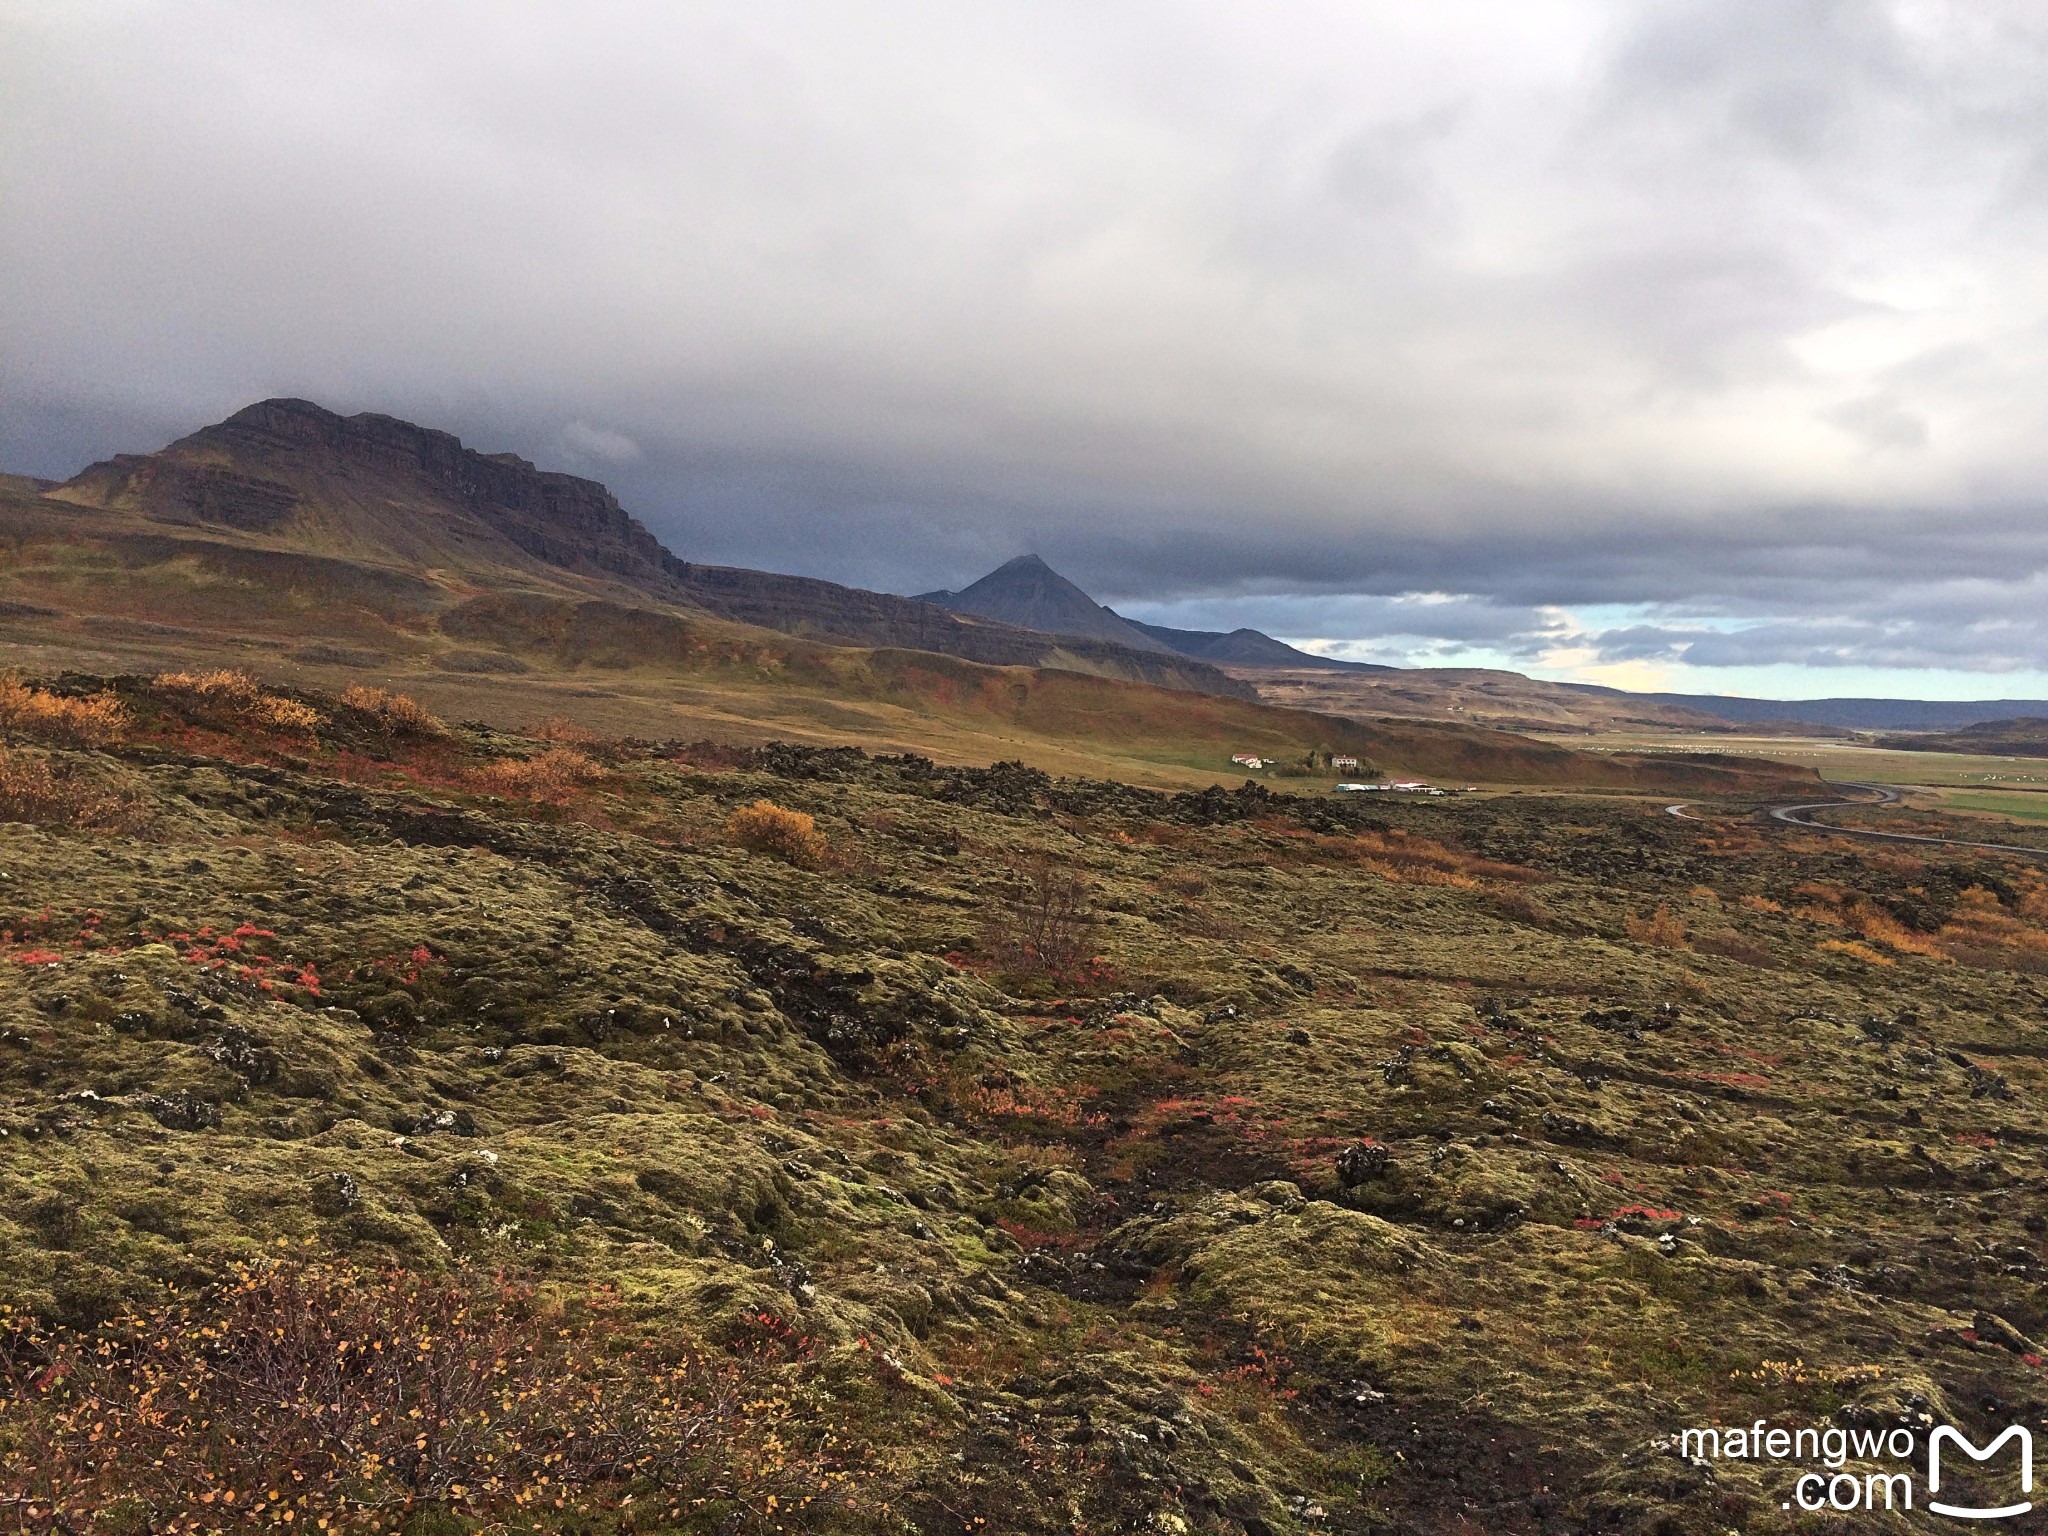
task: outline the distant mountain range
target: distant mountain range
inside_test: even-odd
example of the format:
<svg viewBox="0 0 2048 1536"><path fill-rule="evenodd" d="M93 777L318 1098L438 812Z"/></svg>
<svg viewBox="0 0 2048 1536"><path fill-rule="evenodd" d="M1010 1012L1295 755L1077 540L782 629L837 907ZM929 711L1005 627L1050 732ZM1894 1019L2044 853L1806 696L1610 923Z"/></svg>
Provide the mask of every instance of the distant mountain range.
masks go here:
<svg viewBox="0 0 2048 1536"><path fill-rule="evenodd" d="M372 412L344 417L305 400L275 399L257 403L148 455L122 455L91 466L60 486L34 485L43 499L128 514L150 527L234 532L240 569L292 555L344 561L382 571L403 584L431 571L493 588L577 583L586 588L651 598L745 624L834 643L932 651L993 665L1053 666L1185 690L1252 699L1252 686L1134 633L1130 641L1005 625L957 615L931 604L804 577L687 562L671 553L598 482L540 469L514 454L479 454L449 434Z"/></svg>
<svg viewBox="0 0 2048 1536"><path fill-rule="evenodd" d="M1221 667L1255 685L1268 700L1338 713L1456 719L1521 730L1602 729L1637 727L1729 732L1738 727L1814 727L1837 732L1946 730L2048 711L2048 700L1956 702L1851 698L1793 702L1677 693L1633 693L1600 685L1552 683L1501 670L1465 668L1406 669L1337 660L1308 653L1252 628L1220 632L1182 630L1125 619L1033 554L1012 559L962 590L920 593L916 600L1019 628L1091 638L1137 650L1168 652Z"/></svg>
<svg viewBox="0 0 2048 1536"><path fill-rule="evenodd" d="M2048 716L2048 699L1945 701L1851 697L1795 701L1758 700L1723 696L1656 693L1633 696L1704 712L1737 723L1780 722L1790 720L1853 731L1948 731L1995 721Z"/></svg>
<svg viewBox="0 0 2048 1536"><path fill-rule="evenodd" d="M1877 745L1896 749L1998 756L2048 756L2048 717L2019 717L1979 723L1951 731L1914 734L1880 738Z"/></svg>
<svg viewBox="0 0 2048 1536"><path fill-rule="evenodd" d="M1175 654L1220 666L1303 667L1341 671L1385 672L1395 669L1314 656L1249 627L1226 632L1184 630L1127 620L1055 571L1034 553L1014 558L961 591L936 591L918 594L915 600L1017 627L1094 638L1142 650Z"/></svg>
<svg viewBox="0 0 2048 1536"><path fill-rule="evenodd" d="M514 454L475 452L450 435L379 414L342 416L300 399L266 400L152 453L109 458L61 484L0 474L0 644L8 664L41 676L78 678L251 667L290 685L398 684L451 717L512 725L562 714L616 734L724 741L804 740L979 763L1023 754L1057 770L1200 783L1241 751L1293 762L1339 752L1409 772L1476 782L1598 784L1671 792L1781 793L1804 775L1780 765L1709 754L1586 753L1468 724L1341 718L1268 704L1254 684L1105 615L1089 635L1030 629L928 603L802 577L687 562L666 549L597 482L542 470Z"/></svg>
<svg viewBox="0 0 2048 1536"><path fill-rule="evenodd" d="M113 457L60 484L0 475L0 497L18 537L35 532L63 539L83 531L135 572L183 559L221 580L246 583L268 599L371 604L381 614L445 612L436 622L448 634L472 621L444 606L455 593L492 594L500 610L512 595L656 605L833 645L936 653L986 665L1048 668L1358 718L1440 719L1505 729L1567 731L1641 727L1723 733L1759 728L1934 732L2048 712L2048 701L1764 700L1668 693L1638 694L1478 669L1400 669L1317 657L1251 628L1216 633L1145 624L1118 615L1034 555L1018 556L964 589L900 597L811 578L686 561L669 551L598 482L541 469L512 453L480 454L449 434L376 413L342 416L302 399L270 399L151 453ZM88 527L65 519L64 510L103 514Z"/></svg>

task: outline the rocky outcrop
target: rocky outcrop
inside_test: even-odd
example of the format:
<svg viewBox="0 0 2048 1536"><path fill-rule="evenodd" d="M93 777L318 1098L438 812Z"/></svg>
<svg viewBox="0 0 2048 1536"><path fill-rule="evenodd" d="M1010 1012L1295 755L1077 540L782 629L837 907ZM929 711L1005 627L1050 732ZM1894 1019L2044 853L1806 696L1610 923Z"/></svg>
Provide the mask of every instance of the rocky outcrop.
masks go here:
<svg viewBox="0 0 2048 1536"><path fill-rule="evenodd" d="M209 524L250 532L280 532L303 520L312 532L341 533L334 523L353 523L360 542L384 542L391 509L407 507L437 511L443 532L467 533L470 547L502 540L534 561L564 570L594 570L636 582L669 580L684 566L598 482L539 468L514 454L479 454L451 434L375 413L344 417L305 400L277 399L254 404L149 456L124 455L90 467L54 493L65 499L135 511L169 522Z"/></svg>

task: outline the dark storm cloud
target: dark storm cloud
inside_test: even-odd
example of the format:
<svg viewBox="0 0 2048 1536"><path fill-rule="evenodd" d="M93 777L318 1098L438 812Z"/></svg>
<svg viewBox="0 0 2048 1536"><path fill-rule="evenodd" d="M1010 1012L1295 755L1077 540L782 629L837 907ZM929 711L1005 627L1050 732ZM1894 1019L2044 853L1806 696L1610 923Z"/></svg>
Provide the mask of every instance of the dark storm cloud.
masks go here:
<svg viewBox="0 0 2048 1536"><path fill-rule="evenodd" d="M1537 656L1574 631L1574 606L1655 605L1590 648L1613 659L2006 669L2048 666L2042 635L2022 611L2046 567L2048 308L2037 254L2048 231L2048 19L2032 4L1791 0L1295 7L1284 19L1240 5L452 4L46 1L0 11L0 461L45 475L162 440L272 392L407 415L604 480L682 551L909 590L957 583L1034 548L1117 604L1148 600L1334 638L1393 633Z"/></svg>

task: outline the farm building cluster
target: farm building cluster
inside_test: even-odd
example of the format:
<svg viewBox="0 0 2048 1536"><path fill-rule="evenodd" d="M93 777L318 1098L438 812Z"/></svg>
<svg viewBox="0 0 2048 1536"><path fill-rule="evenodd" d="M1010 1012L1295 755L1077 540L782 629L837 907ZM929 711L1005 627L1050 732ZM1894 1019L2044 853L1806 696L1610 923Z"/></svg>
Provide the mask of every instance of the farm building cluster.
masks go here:
<svg viewBox="0 0 2048 1536"><path fill-rule="evenodd" d="M1392 780L1372 783L1352 782L1339 782L1334 789L1341 793L1360 793L1369 792L1415 794L1435 796L1447 795L1454 791L1419 780Z"/></svg>
<svg viewBox="0 0 2048 1536"><path fill-rule="evenodd" d="M1232 754L1230 761L1235 765L1254 770L1272 769L1281 766L1280 760L1261 756L1255 753L1240 752ZM1355 756L1345 755L1337 755L1327 758L1327 768L1337 772L1357 772L1362 765L1362 760ZM1316 755L1311 753L1310 762L1314 763Z"/></svg>
<svg viewBox="0 0 2048 1536"><path fill-rule="evenodd" d="M1231 754L1230 761L1233 765L1252 771L1280 770L1286 773L1332 771L1339 774L1378 771L1355 756L1311 753L1304 762L1290 763L1251 752L1239 752ZM1339 793L1382 793L1439 796L1471 792L1476 786L1465 786L1461 789L1450 789L1417 779L1390 779L1374 782L1340 781L1333 787Z"/></svg>

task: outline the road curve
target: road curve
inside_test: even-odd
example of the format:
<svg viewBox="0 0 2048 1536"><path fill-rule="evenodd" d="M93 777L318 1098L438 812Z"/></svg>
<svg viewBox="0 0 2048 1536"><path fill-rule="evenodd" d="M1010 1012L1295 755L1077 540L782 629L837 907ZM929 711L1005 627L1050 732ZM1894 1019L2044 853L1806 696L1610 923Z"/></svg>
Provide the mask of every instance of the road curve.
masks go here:
<svg viewBox="0 0 2048 1536"><path fill-rule="evenodd" d="M1837 799L1769 808L1758 815L1801 829L1836 835L2007 853L2048 861L2048 850L2017 845L1944 838L1927 835L1838 826L1811 820L1811 812L1832 808L1898 804L1904 796L1897 790L1883 785L1838 780L1836 788L1863 791L1877 799ZM1688 814L1691 801L1666 806L1666 813L1683 820L1706 821L1713 819Z"/></svg>

